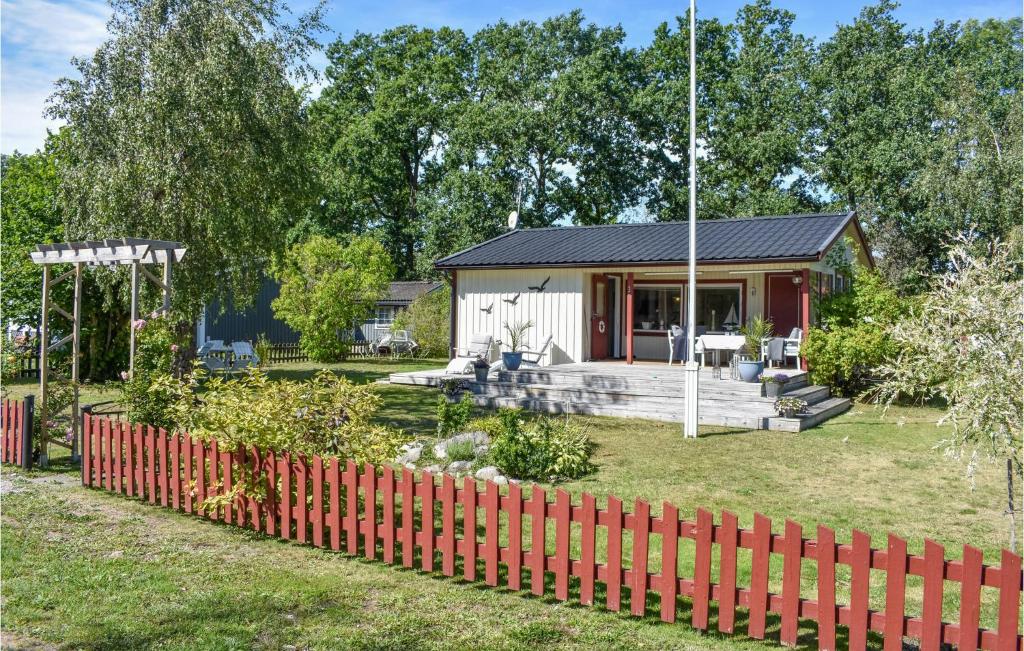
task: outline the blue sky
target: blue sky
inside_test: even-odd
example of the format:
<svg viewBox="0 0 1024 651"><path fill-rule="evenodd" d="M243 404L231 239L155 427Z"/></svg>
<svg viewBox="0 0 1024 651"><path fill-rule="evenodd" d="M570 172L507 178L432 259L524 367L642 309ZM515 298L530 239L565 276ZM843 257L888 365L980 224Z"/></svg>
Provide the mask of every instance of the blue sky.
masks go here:
<svg viewBox="0 0 1024 651"><path fill-rule="evenodd" d="M43 118L42 113L55 79L73 73L70 58L89 55L106 36L105 24L110 12L104 0L0 0L0 152L31 151L42 145L47 129L58 125ZM335 35L349 37L356 31L373 32L404 23L430 27L448 25L471 31L498 20L539 20L580 7L590 21L604 25L621 24L627 32L629 45L640 46L648 42L655 26L685 11L689 0L616 0L524 0L489 3L478 0L392 1L354 0L330 3L326 19ZM1003 18L1021 15L1021 0L906 0L898 11L898 17L912 27L928 27L938 18L946 21L994 17ZM796 13L796 30L820 40L828 38L837 23L851 22L864 3L857 0L776 0L776 5ZM698 15L712 15L729 21L744 2L740 0L699 1ZM299 11L309 0L290 3ZM335 36L323 35L324 41Z"/></svg>

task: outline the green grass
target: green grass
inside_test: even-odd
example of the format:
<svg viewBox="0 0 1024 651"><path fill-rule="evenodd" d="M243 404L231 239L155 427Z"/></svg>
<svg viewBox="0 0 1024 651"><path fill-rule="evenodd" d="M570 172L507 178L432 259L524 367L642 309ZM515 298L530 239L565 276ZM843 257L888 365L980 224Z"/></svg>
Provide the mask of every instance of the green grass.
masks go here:
<svg viewBox="0 0 1024 651"><path fill-rule="evenodd" d="M2 567L5 630L27 639L62 642L73 648L279 648L286 644L316 648L678 648L752 648L766 646L741 637L701 636L682 624L664 626L653 617L641 619L399 569L286 543L77 487L66 469L45 473L4 473L16 492L4 495ZM911 552L921 553L924 537L945 544L948 558L958 558L964 542L982 548L987 563L996 564L1007 536L1001 505L1004 490L998 465L982 465L973 488L935 446L945 433L934 424L939 412L926 408L899 408L884 418L871 406L858 405L846 414L805 433L705 430L697 441L682 439L678 425L636 420L582 418L597 445L595 474L561 486L577 499L584 490L597 496L600 507L608 494L618 495L629 507L636 498L649 500L655 513L669 500L689 519L697 507L732 511L749 527L757 510L772 518L779 532L787 516L802 525L808 538L819 521L836 529L839 542L848 542L854 526L870 533L875 547L884 547L888 531L909 539ZM435 431L435 390L381 385L385 403L379 419L422 435ZM437 367L437 362L356 361L329 367L363 382L397 370ZM306 377L316 366L293 364L273 368L277 377ZM954 585L947 585L946 619L955 619L959 603ZM693 544L682 542L680 565L685 576L692 566ZM908 612L920 610L920 582L910 582ZM872 575L872 607L881 607L883 576ZM807 565L802 575L804 596L814 597L814 574ZM994 601L988 596L982 615L985 625L994 625ZM781 562L772 563L772 590L781 587ZM840 572L840 601L847 598L849 574ZM680 619L689 619L688 604L681 602ZM810 631L801 629L803 643L811 643ZM661 561L653 555L650 571L657 571Z"/></svg>

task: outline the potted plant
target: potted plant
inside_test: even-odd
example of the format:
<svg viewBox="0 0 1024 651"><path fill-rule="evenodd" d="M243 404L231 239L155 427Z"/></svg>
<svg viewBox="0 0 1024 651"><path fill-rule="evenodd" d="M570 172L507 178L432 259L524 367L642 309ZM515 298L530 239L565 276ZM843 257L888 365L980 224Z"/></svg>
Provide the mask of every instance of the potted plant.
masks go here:
<svg viewBox="0 0 1024 651"><path fill-rule="evenodd" d="M741 358L739 362L740 374L744 382L757 382L764 369L764 364L760 354L762 341L773 333L773 323L759 316L750 321L748 325L741 328L741 333L745 338L745 342L741 350Z"/></svg>
<svg viewBox="0 0 1024 651"><path fill-rule="evenodd" d="M442 393L449 402L454 403L459 402L462 394L467 389L467 384L461 379L448 377L441 380L439 387Z"/></svg>
<svg viewBox="0 0 1024 651"><path fill-rule="evenodd" d="M508 342L510 350L502 352L502 357L505 367L511 371L515 371L519 369L522 361L522 345L527 331L535 324L531 321L520 321L511 325L506 322L502 325L509 335Z"/></svg>
<svg viewBox="0 0 1024 651"><path fill-rule="evenodd" d="M789 377L783 373L777 373L772 375L764 374L760 377L765 389L765 395L768 397L777 397L784 392L784 385L789 381Z"/></svg>
<svg viewBox="0 0 1024 651"><path fill-rule="evenodd" d="M808 405L805 401L794 397L782 397L777 399L774 405L775 410L778 415L787 418L793 418L804 412Z"/></svg>
<svg viewBox="0 0 1024 651"><path fill-rule="evenodd" d="M477 356L473 362L474 375L477 382L486 382L488 379L488 375L490 368L489 362L483 356Z"/></svg>

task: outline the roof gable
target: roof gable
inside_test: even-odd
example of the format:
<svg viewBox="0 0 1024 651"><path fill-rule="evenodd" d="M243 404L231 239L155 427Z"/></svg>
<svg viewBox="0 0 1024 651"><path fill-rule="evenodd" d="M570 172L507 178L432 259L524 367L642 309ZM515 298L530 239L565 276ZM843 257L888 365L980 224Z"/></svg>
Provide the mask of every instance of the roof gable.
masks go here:
<svg viewBox="0 0 1024 651"><path fill-rule="evenodd" d="M439 268L611 265L618 264L686 263L688 254L689 228L688 222L664 222L647 224L621 224L587 227L558 227L515 230L439 260L434 265ZM699 262L806 260L819 258L856 217L853 212L744 218L697 221L697 257Z"/></svg>

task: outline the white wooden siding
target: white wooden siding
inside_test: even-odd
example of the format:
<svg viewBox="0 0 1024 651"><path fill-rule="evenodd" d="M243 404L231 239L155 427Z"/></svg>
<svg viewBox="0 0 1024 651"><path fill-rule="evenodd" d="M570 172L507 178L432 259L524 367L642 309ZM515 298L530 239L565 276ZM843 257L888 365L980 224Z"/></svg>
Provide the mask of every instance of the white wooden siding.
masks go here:
<svg viewBox="0 0 1024 651"><path fill-rule="evenodd" d="M530 320L536 325L527 333L527 345L534 349L540 346L548 335L552 335L552 341L542 365L577 362L582 361L584 328L583 311L582 272L575 269L506 269L502 270L460 270L457 275L457 345L464 348L475 333L490 334L496 341L508 339L502 324ZM539 286L550 276L543 292L531 291L528 286ZM519 293L518 302L514 305L504 302L513 298ZM495 345L491 358L497 358L499 350ZM491 313L483 311L491 305Z"/></svg>

